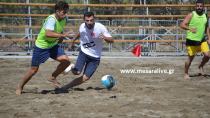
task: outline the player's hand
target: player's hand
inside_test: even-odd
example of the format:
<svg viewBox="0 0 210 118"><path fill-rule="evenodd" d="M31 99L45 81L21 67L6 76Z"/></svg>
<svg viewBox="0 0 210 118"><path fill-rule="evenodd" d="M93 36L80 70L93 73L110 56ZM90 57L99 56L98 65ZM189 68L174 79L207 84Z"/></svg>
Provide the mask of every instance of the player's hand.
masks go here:
<svg viewBox="0 0 210 118"><path fill-rule="evenodd" d="M62 37L66 38L67 39L72 39L75 35L75 33L71 31L69 32L67 32L62 35Z"/></svg>
<svg viewBox="0 0 210 118"><path fill-rule="evenodd" d="M197 31L197 29L195 28L191 28L189 29L192 33L196 33Z"/></svg>
<svg viewBox="0 0 210 118"><path fill-rule="evenodd" d="M104 40L108 43L113 43L115 41L111 38L113 37L107 37L105 36L101 33L99 37L100 39Z"/></svg>
<svg viewBox="0 0 210 118"><path fill-rule="evenodd" d="M74 38L76 34L74 33L76 32L70 31L68 32L67 33L67 37L70 38Z"/></svg>
<svg viewBox="0 0 210 118"><path fill-rule="evenodd" d="M59 38L58 43L62 43L63 42L63 38Z"/></svg>
<svg viewBox="0 0 210 118"><path fill-rule="evenodd" d="M210 46L210 37L207 41Z"/></svg>
<svg viewBox="0 0 210 118"><path fill-rule="evenodd" d="M65 32L67 33L63 33L61 37L57 39L59 40L58 43L62 43L64 39L65 40L69 40L73 38L72 37L70 33L71 32Z"/></svg>
<svg viewBox="0 0 210 118"><path fill-rule="evenodd" d="M70 49L73 50L74 50L75 46L74 47L75 43L73 41L70 45Z"/></svg>

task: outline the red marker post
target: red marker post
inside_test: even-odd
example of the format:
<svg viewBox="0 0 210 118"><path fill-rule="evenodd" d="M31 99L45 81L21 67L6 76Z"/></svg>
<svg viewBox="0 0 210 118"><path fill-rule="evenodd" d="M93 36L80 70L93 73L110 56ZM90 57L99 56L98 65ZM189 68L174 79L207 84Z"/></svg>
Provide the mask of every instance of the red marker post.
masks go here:
<svg viewBox="0 0 210 118"><path fill-rule="evenodd" d="M133 48L132 53L137 57L139 57L141 54L141 48L142 48L140 44L137 45Z"/></svg>

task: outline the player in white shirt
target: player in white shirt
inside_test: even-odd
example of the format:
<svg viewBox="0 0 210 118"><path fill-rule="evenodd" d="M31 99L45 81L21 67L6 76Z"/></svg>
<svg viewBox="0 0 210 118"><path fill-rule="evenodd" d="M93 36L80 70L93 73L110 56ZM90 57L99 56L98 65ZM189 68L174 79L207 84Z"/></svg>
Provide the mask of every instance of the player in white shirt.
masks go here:
<svg viewBox="0 0 210 118"><path fill-rule="evenodd" d="M73 87L81 84L86 81L90 79L93 74L96 70L99 65L100 61L101 53L103 46L103 41L105 41L108 43L113 43L114 41L112 38L112 37L108 31L105 26L100 23L95 22L94 12L86 12L84 15L84 23L81 24L79 29L79 33L76 37L73 42L77 39L80 38L80 43L81 49L78 56L75 66L71 69L72 73L76 75L80 75L83 69L83 74L79 77L75 79L68 84L62 87L64 89L72 88Z"/></svg>

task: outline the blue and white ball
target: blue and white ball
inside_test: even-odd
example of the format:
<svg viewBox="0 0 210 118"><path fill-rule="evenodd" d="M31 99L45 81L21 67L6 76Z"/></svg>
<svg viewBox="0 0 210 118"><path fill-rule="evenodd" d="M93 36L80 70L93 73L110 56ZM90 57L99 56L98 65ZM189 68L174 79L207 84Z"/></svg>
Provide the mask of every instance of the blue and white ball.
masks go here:
<svg viewBox="0 0 210 118"><path fill-rule="evenodd" d="M114 86L116 83L116 82L112 75L105 75L101 78L101 82L102 84L105 88L110 90L113 86L114 88Z"/></svg>

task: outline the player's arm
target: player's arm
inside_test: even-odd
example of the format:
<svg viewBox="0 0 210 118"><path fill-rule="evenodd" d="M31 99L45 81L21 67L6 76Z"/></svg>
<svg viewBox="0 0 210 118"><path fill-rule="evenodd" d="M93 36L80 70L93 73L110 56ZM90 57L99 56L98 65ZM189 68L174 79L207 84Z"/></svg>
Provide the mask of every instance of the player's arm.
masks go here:
<svg viewBox="0 0 210 118"><path fill-rule="evenodd" d="M104 40L108 43L113 43L114 41L112 37L108 31L105 26L102 26L102 30L101 28L102 32L100 35L100 38Z"/></svg>
<svg viewBox="0 0 210 118"><path fill-rule="evenodd" d="M56 38L60 39L68 36L70 34L66 33L58 33L54 31L56 23L56 20L55 19L51 17L52 18L48 18L44 24L44 26L43 26L45 30L45 35L48 37L52 38Z"/></svg>
<svg viewBox="0 0 210 118"><path fill-rule="evenodd" d="M80 38L80 33L78 33L73 40L70 47L73 48L74 45L76 40Z"/></svg>
<svg viewBox="0 0 210 118"><path fill-rule="evenodd" d="M79 37L80 39L80 33L78 33L73 40L74 43Z"/></svg>
<svg viewBox="0 0 210 118"><path fill-rule="evenodd" d="M207 39L208 44L210 45L210 27L207 27L206 32L208 38Z"/></svg>
<svg viewBox="0 0 210 118"><path fill-rule="evenodd" d="M208 15L206 15L207 17L206 29L207 41L209 45L210 43L210 32L209 19Z"/></svg>
<svg viewBox="0 0 210 118"><path fill-rule="evenodd" d="M192 17L192 13L191 13L189 14L188 14L180 25L181 28L185 30L188 30L194 33L196 32L196 29L194 28L190 28L189 25L190 21Z"/></svg>
<svg viewBox="0 0 210 118"><path fill-rule="evenodd" d="M51 30L46 30L46 32L45 33L47 37L56 38L60 39L66 37L70 36L69 35L69 33L57 33Z"/></svg>
<svg viewBox="0 0 210 118"><path fill-rule="evenodd" d="M114 41L115 40L111 37L107 37L102 34L101 33L101 38L107 42L108 43L113 43Z"/></svg>

